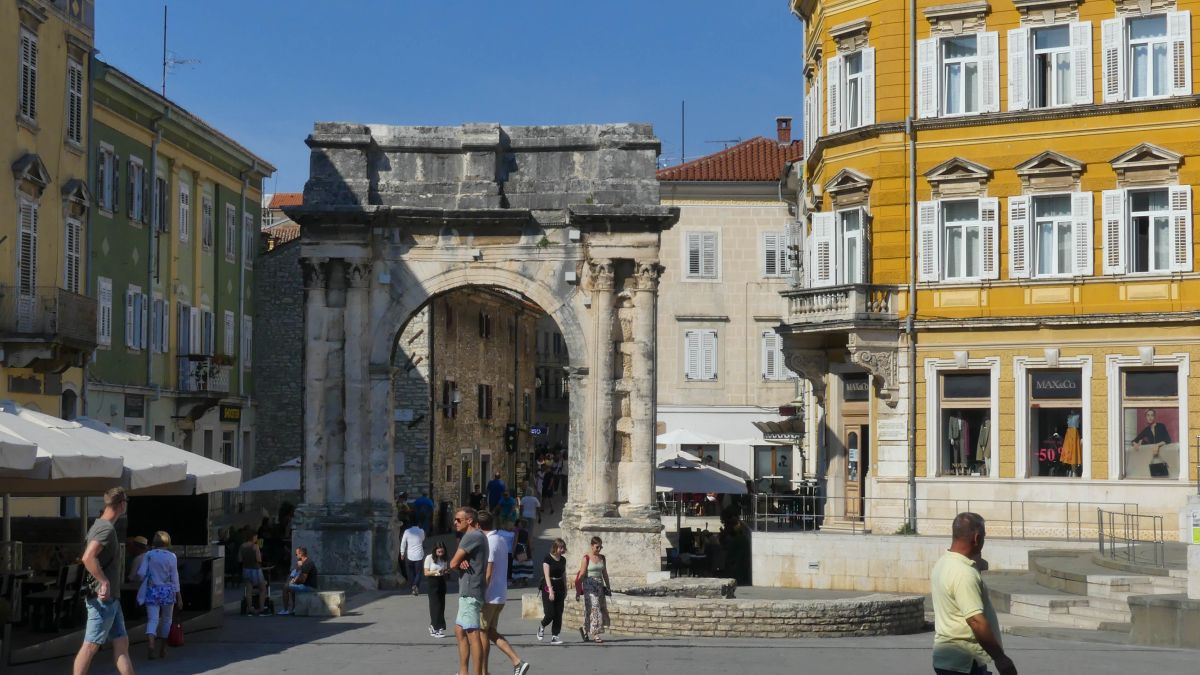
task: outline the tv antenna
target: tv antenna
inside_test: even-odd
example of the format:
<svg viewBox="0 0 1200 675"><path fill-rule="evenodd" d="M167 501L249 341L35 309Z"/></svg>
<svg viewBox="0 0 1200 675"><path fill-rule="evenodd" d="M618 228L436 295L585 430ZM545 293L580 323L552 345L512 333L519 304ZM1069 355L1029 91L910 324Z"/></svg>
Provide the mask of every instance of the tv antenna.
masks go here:
<svg viewBox="0 0 1200 675"><path fill-rule="evenodd" d="M163 14L163 49L162 66L161 95L165 98L168 71L178 66L199 64L201 61L197 59L182 58L173 52L168 51L167 45L168 25L168 7L164 3Z"/></svg>
<svg viewBox="0 0 1200 675"><path fill-rule="evenodd" d="M742 142L742 139L738 138L734 139L710 140L705 140L705 143L716 144L723 144L723 149L728 149L732 145L736 145Z"/></svg>

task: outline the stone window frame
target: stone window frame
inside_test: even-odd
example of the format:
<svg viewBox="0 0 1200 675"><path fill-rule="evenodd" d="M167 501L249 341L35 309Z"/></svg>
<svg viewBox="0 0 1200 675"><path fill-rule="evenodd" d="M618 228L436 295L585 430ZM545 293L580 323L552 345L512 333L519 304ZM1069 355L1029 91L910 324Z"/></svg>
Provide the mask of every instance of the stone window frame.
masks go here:
<svg viewBox="0 0 1200 675"><path fill-rule="evenodd" d="M683 230L680 237L682 262L680 280L686 283L720 283L722 279L722 245L723 233L721 227L707 228L691 228ZM712 235L714 239L714 273L711 277L703 275L703 239L704 235ZM694 234L700 236L700 269L698 274L694 276L689 273L689 258L690 254L689 237Z"/></svg>
<svg viewBox="0 0 1200 675"><path fill-rule="evenodd" d="M1079 6L1083 0L1013 0L1014 6L1020 15L1020 26L1033 28L1051 26L1070 22L1079 21Z"/></svg>
<svg viewBox="0 0 1200 675"><path fill-rule="evenodd" d="M990 12L990 3L986 0L970 0L966 2L952 3L927 7L922 11L930 26L930 37L946 37L981 32L986 29L986 17Z"/></svg>
<svg viewBox="0 0 1200 675"><path fill-rule="evenodd" d="M1080 161L1056 151L1047 150L1016 165L1014 169L1020 179L1022 195L1033 195L1080 191L1082 173L1086 170L1086 165Z"/></svg>
<svg viewBox="0 0 1200 675"><path fill-rule="evenodd" d="M1031 465L1030 460L1033 449L1029 444L1031 400L1028 384L1028 374L1030 370L1053 369L1077 369L1081 371L1082 394L1081 398L1082 432L1084 441L1082 445L1082 475L1070 481L1092 481L1092 462L1094 457L1091 442L1093 430L1092 419L1092 398L1093 356L1084 354L1070 357L1058 357L1057 349L1049 348L1044 357L1015 356L1012 363L1015 392L1015 449L1015 478L1020 479L1030 479L1042 481L1056 481L1058 477L1030 476Z"/></svg>
<svg viewBox="0 0 1200 675"><path fill-rule="evenodd" d="M980 197L986 197L988 185L994 174L993 170L986 166L959 156L955 156L937 165L923 174L931 189L931 199L938 200Z"/></svg>
<svg viewBox="0 0 1200 675"><path fill-rule="evenodd" d="M918 117L924 119L952 119L1000 112L999 84L1000 80L999 45L999 32L987 30L986 17L990 12L990 3L986 0L969 0L971 1L926 7L922 12L930 26L929 38L918 40L918 50L916 56L918 60ZM942 40L947 37L977 35L976 57L978 65L978 111L948 114L943 109L942 52ZM932 82L934 102L931 108L924 104L925 97L921 95L922 84L925 80L925 63L931 58L924 55L932 40ZM994 70L990 95L987 76L989 60L993 60L990 70ZM986 37L994 53L986 56L983 41Z"/></svg>
<svg viewBox="0 0 1200 675"><path fill-rule="evenodd" d="M836 111L837 119L826 109L825 122L827 126L833 121L837 129L829 133L838 133L870 126L875 123L875 107L876 98L874 94L876 83L874 59L874 49L870 46L868 37L872 21L868 18L862 18L840 24L829 29L828 33L835 43L835 52L826 63L825 71L828 81L823 83L827 90L833 87L837 89L836 104L841 107ZM849 127L846 103L845 59L857 53L863 53L859 98L859 124ZM827 105L836 99L831 91L825 91Z"/></svg>
<svg viewBox="0 0 1200 675"><path fill-rule="evenodd" d="M926 456L925 479L960 481L965 478L988 479L998 479L1002 448L999 442L1000 437L998 423L1000 411L999 399L1001 360L998 356L971 358L965 350L958 355L964 358L941 359L929 358L924 360L926 399L926 418L941 420L940 379L943 374L965 371L971 372L988 371L990 378L990 396L988 408L993 425L992 459L988 466L988 475L979 477L947 475L941 475L941 446L940 423L935 427L926 423Z"/></svg>
<svg viewBox="0 0 1200 675"><path fill-rule="evenodd" d="M1108 404L1108 479L1125 483L1142 480L1158 485L1170 485L1172 481L1155 479L1128 479L1123 477L1124 471L1123 443L1121 434L1123 399L1121 374L1125 369L1149 367L1177 368L1178 388L1177 400L1180 412L1178 433L1180 462L1177 481L1184 484L1190 483L1191 469L1189 440L1192 431L1189 427L1189 400L1188 383L1190 375L1190 359L1188 353L1182 352L1161 355L1155 354L1152 347L1144 347L1145 352L1138 355L1108 354L1105 358Z"/></svg>
<svg viewBox="0 0 1200 675"><path fill-rule="evenodd" d="M1152 143L1143 142L1116 156L1109 162L1116 176L1116 188L1122 188L1179 185L1179 172L1184 156Z"/></svg>
<svg viewBox="0 0 1200 675"><path fill-rule="evenodd" d="M1134 101L1141 102L1167 100L1182 94L1171 91L1173 73L1167 73L1168 90L1165 94L1136 98L1132 97L1132 76L1129 70L1129 42L1127 30L1128 19L1146 16L1163 15L1167 21L1168 59L1171 66L1174 58L1170 45L1171 35L1171 27L1169 14L1180 11L1175 0L1115 0L1112 18L1100 21L1099 29L1100 47L1099 58L1101 98L1105 103ZM1123 72L1118 77L1121 84L1115 85L1119 93L1110 91L1105 64L1105 25L1113 21L1120 21L1122 29L1119 48L1121 53L1120 62ZM1194 94L1194 88L1191 64L1192 60L1189 46L1185 61L1188 85L1186 95ZM1191 45L1195 38L1190 32L1190 22L1188 22L1188 37L1187 44Z"/></svg>

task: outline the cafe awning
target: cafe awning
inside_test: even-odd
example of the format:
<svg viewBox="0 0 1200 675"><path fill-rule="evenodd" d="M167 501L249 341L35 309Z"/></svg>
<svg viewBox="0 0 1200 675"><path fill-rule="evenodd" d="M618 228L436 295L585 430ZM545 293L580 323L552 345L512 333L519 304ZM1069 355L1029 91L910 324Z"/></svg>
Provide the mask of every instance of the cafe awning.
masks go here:
<svg viewBox="0 0 1200 675"><path fill-rule="evenodd" d="M21 470L28 470L34 467L37 456L37 445L5 429L0 426L0 469Z"/></svg>
<svg viewBox="0 0 1200 675"><path fill-rule="evenodd" d="M301 487L301 463L300 458L295 458L279 465L275 470L244 482L232 491L244 493L251 492L270 492L299 491Z"/></svg>
<svg viewBox="0 0 1200 675"><path fill-rule="evenodd" d="M799 416L776 421L757 421L751 423L762 433L764 441L773 442L779 442L793 444L797 442L803 437L805 432L804 421Z"/></svg>
<svg viewBox="0 0 1200 675"><path fill-rule="evenodd" d="M123 445L119 447L124 455L148 453L182 465L183 470L174 480L160 481L129 489L131 496L155 495L191 495L218 492L237 487L241 481L241 470L198 454L156 441L146 436L127 433L110 427L100 421L88 418L79 418L80 424L108 435Z"/></svg>
<svg viewBox="0 0 1200 675"><path fill-rule="evenodd" d="M655 474L656 492L738 494L746 494L748 491L744 480L734 475L698 461L691 457L680 454L673 457L666 457L658 464Z"/></svg>

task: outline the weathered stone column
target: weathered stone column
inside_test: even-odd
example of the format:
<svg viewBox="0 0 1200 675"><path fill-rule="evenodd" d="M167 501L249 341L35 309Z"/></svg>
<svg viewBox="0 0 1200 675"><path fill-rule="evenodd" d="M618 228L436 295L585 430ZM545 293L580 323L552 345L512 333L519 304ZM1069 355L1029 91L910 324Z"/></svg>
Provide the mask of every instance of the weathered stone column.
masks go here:
<svg viewBox="0 0 1200 675"><path fill-rule="evenodd" d="M632 359L633 384L631 393L630 412L633 423L631 433L632 452L630 461L621 477L627 489L628 501L622 508L622 516L647 518L655 514L654 493L656 394L655 390L656 374L655 351L656 342L655 319L657 308L657 287L661 268L656 261L637 261L635 272L634 320L633 329L634 341Z"/></svg>
<svg viewBox="0 0 1200 675"><path fill-rule="evenodd" d="M612 259L596 259L589 261L596 344L593 356L592 384L595 395L594 399L592 436L589 444L584 475L576 485L587 490L584 508L598 516L611 511L615 501L616 488L613 470L616 461L613 456L615 422L613 397L614 377L615 274Z"/></svg>
<svg viewBox="0 0 1200 675"><path fill-rule="evenodd" d="M345 386L345 441L343 459L343 499L350 504L366 500L368 476L366 459L370 451L368 435L368 344L368 288L371 272L371 262L363 258L346 261L346 279L347 283L344 322L345 347L344 352Z"/></svg>
<svg viewBox="0 0 1200 675"><path fill-rule="evenodd" d="M303 422L304 432L304 502L310 504L323 504L326 499L326 437L324 431L326 409L324 403L322 384L325 380L327 361L326 326L327 319L326 292L328 273L328 260L323 258L302 258L301 263L303 270L306 296L305 317L305 351L304 372L305 376Z"/></svg>

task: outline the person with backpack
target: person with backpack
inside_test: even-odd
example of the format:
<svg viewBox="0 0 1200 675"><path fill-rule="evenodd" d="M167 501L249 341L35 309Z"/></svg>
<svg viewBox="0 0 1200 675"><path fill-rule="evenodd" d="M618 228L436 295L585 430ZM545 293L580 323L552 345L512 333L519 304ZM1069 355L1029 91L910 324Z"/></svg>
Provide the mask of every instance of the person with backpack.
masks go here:
<svg viewBox="0 0 1200 675"><path fill-rule="evenodd" d="M182 611L182 600L177 557L170 549L171 541L170 535L164 531L158 531L153 536L152 547L142 559L137 572L142 581L137 594L137 603L145 607L147 616L146 631L148 647L148 659L165 658L167 644L175 608Z"/></svg>

